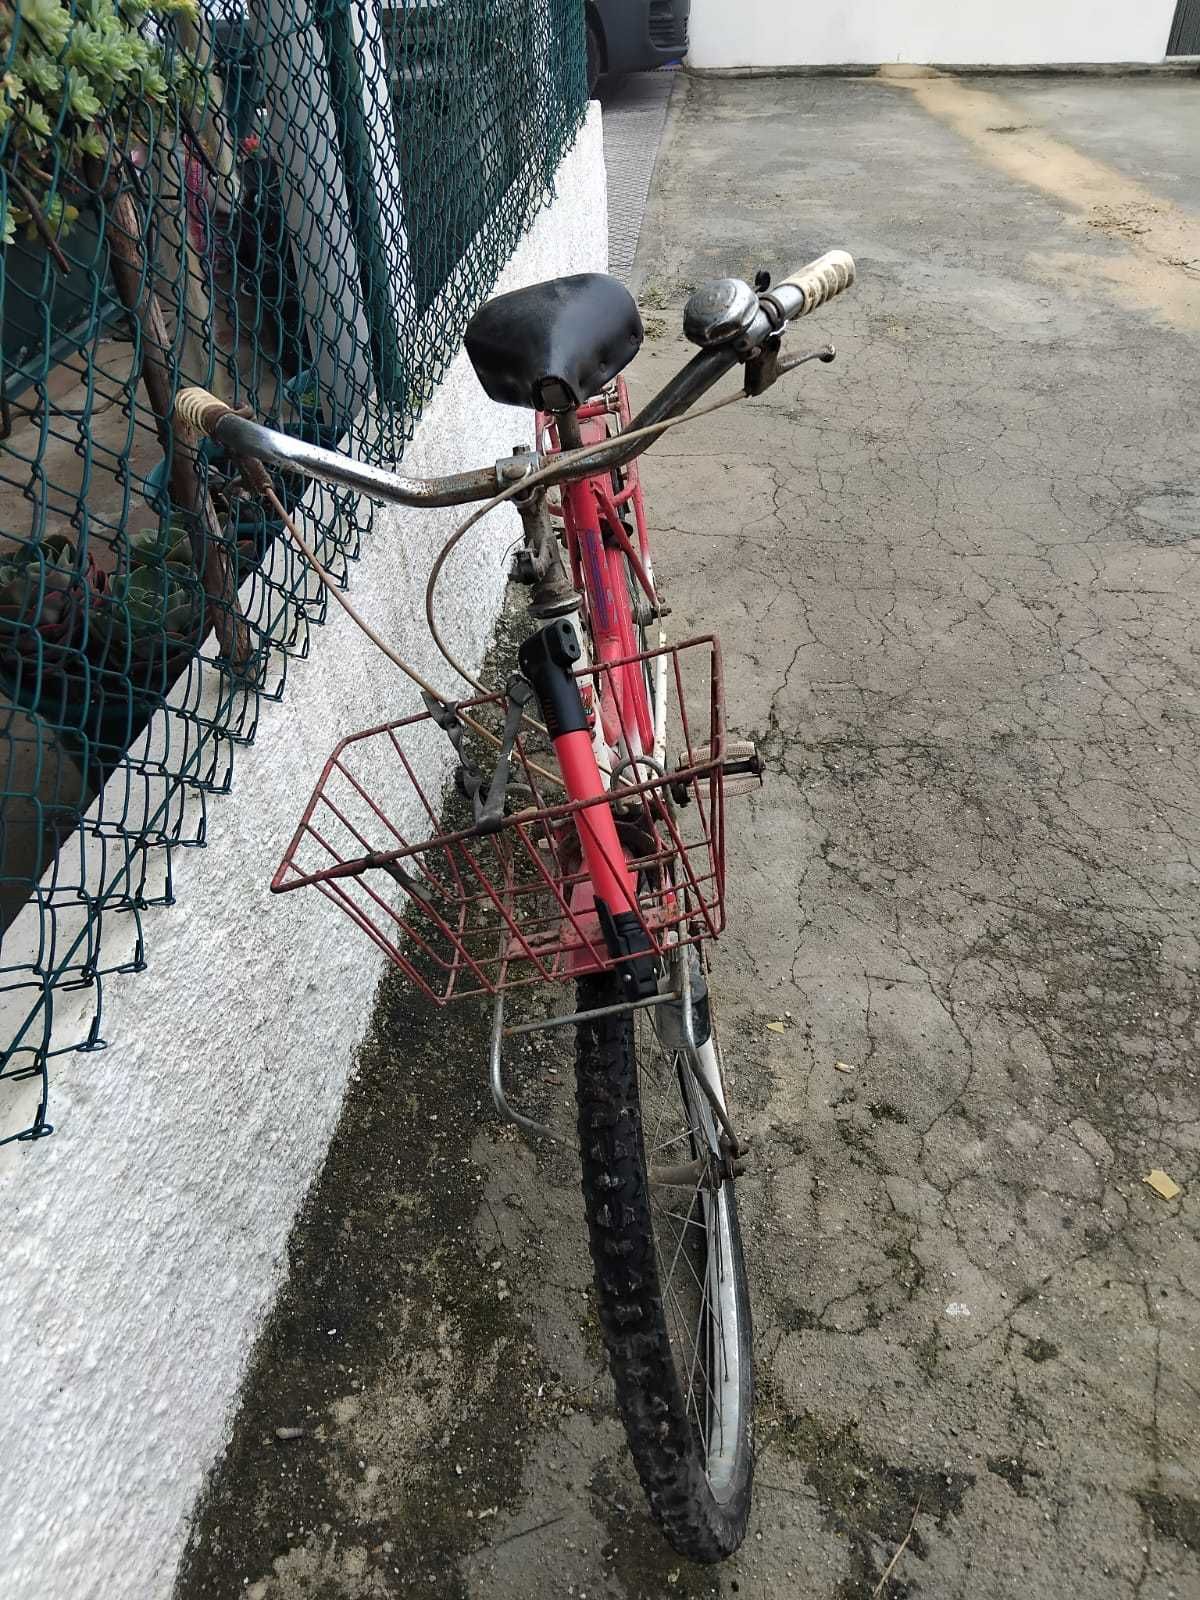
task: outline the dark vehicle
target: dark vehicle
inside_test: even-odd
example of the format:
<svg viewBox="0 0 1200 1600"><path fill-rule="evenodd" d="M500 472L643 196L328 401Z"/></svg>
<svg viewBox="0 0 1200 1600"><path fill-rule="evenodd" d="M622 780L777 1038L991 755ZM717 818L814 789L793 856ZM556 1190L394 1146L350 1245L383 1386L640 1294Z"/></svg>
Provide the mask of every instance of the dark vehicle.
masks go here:
<svg viewBox="0 0 1200 1600"><path fill-rule="evenodd" d="M690 0L586 0L588 88L591 93L601 75L647 70L681 59L687 50Z"/></svg>

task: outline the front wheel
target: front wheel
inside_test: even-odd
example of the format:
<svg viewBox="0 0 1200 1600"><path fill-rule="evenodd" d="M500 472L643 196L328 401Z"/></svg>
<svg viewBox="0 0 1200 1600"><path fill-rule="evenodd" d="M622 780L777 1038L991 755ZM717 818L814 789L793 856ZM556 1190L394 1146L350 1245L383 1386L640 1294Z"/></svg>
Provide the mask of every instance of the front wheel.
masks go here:
<svg viewBox="0 0 1200 1600"><path fill-rule="evenodd" d="M662 1045L650 1009L580 1022L577 1032L577 1097L584 1197L602 1329L629 1446L653 1514L676 1551L698 1562L717 1562L737 1549L746 1535L753 1471L753 1385L749 1299L732 1178L724 1175L718 1126L684 1049ZM581 1011L619 1004L622 994L611 974L581 980L578 997ZM719 1086L720 1070L715 1041L698 1052L700 1068Z"/></svg>

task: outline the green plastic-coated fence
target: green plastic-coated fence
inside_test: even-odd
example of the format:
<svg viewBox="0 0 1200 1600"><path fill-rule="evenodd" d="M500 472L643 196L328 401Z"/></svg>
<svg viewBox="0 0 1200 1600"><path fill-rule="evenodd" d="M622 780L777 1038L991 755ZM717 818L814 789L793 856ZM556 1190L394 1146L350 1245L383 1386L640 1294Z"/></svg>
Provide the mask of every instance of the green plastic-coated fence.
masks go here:
<svg viewBox="0 0 1200 1600"><path fill-rule="evenodd" d="M395 461L474 311L552 187L553 176L582 119L586 96L580 0L242 0L0 0L0 333L0 924L0 1142L46 1134L49 1067L62 1051L99 1048L104 981L144 965L140 912L172 901L172 851L204 844L208 799L230 789L237 746L254 738L260 700L283 694L288 657L306 653L326 596L218 450L191 442L168 422L176 390L198 382L277 426L378 459ZM301 485L279 477L276 489L327 566L340 576L371 531L371 506L341 491L301 499ZM87 989L84 1037L55 1024L55 996Z"/></svg>

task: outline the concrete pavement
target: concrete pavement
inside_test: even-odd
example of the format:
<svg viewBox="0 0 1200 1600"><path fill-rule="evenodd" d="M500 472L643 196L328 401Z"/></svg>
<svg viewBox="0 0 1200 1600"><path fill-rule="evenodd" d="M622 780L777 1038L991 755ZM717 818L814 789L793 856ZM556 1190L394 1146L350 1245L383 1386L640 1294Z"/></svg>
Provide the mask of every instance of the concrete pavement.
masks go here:
<svg viewBox="0 0 1200 1600"><path fill-rule="evenodd" d="M604 148L608 195L609 245L609 271L625 283L630 283L655 164L666 121L668 103L678 73L662 70L608 79L601 84L599 96L603 109Z"/></svg>
<svg viewBox="0 0 1200 1600"><path fill-rule="evenodd" d="M1196 801L1197 287L1188 243L1200 212L1200 101L1176 80L1018 80L918 90L905 81L802 79L686 82L675 96L636 264L650 337L631 378L644 397L689 353L675 332L687 287L723 270L790 269L834 243L856 254L861 283L795 337L837 342L840 360L665 439L644 471L676 633L713 626L725 637L731 723L762 741L771 769L761 796L732 803L731 926L716 967L734 1099L758 1146L741 1194L757 1320L761 1453L755 1519L744 1551L716 1573L678 1562L649 1524L623 1447L592 1316L574 1164L567 1152L533 1152L487 1119L483 1018L456 1017L454 1034L388 982L327 1170L294 1237L291 1281L250 1376L229 1455L217 1472L179 1595L356 1597L775 1596L1090 1597L1180 1600L1200 1592L1196 959L1200 819ZM569 1062L548 1052L525 1064L524 1084L570 1127ZM1158 189L1129 152L1169 137L1171 178ZM1141 1181L1159 1167L1183 1189L1168 1202Z"/></svg>

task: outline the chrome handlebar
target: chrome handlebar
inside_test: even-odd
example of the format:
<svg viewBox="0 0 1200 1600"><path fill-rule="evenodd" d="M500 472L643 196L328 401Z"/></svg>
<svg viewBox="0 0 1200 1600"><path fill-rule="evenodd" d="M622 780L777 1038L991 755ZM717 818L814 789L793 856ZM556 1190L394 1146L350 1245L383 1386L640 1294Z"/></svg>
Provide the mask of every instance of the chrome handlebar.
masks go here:
<svg viewBox="0 0 1200 1600"><path fill-rule="evenodd" d="M428 479L399 474L278 431L227 410L204 430L236 455L252 457L270 467L298 472L306 477L353 489L378 499L416 507L448 507L488 499L506 485L498 481L503 462L494 467ZM177 399L176 415L184 415L185 398L199 392L185 389Z"/></svg>
<svg viewBox="0 0 1200 1600"><path fill-rule="evenodd" d="M447 507L486 500L535 470L550 468L540 480L543 487L618 467L650 448L653 438L627 441L621 434L583 454L576 450L559 474L537 450L504 458L492 467L430 479L408 476L360 461L246 418L201 388L181 390L175 405L176 417L226 446L235 455L254 458L268 466L358 491L377 499L417 507ZM854 283L854 260L845 251L831 251L779 284L757 293L739 280L721 280L698 291L689 302L684 324L689 337L704 347L631 421L628 434L683 414L725 373L756 355L790 321L807 314ZM699 303L708 294L710 305Z"/></svg>

